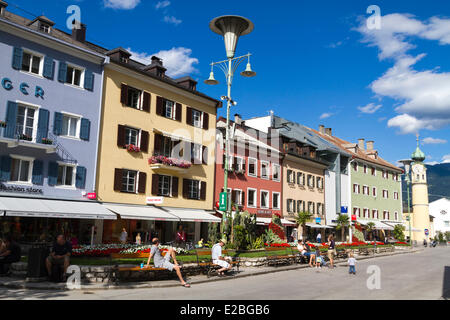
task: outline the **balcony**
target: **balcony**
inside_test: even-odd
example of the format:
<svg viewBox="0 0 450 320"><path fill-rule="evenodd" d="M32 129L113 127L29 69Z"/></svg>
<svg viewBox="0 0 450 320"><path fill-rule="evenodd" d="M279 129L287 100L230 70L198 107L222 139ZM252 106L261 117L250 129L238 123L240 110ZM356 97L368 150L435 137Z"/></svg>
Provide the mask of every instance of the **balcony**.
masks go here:
<svg viewBox="0 0 450 320"><path fill-rule="evenodd" d="M44 150L49 154L57 152L57 147L52 139L46 137L47 135L43 132L39 130L33 135L27 135L20 131L15 128L13 133L9 132L11 131L4 122L0 122L0 142L7 144L8 148L25 147Z"/></svg>
<svg viewBox="0 0 450 320"><path fill-rule="evenodd" d="M157 171L165 171L180 172L184 172L189 169L192 165L192 163L182 159L168 157L160 155L156 155L148 159L148 161L151 169Z"/></svg>

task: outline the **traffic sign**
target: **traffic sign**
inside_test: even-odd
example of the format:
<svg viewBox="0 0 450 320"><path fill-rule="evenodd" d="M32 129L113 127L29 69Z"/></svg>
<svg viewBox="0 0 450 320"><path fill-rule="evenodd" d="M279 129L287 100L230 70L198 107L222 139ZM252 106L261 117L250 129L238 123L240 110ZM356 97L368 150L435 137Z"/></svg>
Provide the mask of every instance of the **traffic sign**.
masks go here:
<svg viewBox="0 0 450 320"><path fill-rule="evenodd" d="M219 205L219 210L222 211L226 211L227 209L227 194L226 192L222 192L221 194L220 192Z"/></svg>
<svg viewBox="0 0 450 320"><path fill-rule="evenodd" d="M428 236L429 234L429 230L427 229L423 230L425 231L425 235Z"/></svg>
<svg viewBox="0 0 450 320"><path fill-rule="evenodd" d="M348 207L346 206L341 206L341 213L348 213Z"/></svg>

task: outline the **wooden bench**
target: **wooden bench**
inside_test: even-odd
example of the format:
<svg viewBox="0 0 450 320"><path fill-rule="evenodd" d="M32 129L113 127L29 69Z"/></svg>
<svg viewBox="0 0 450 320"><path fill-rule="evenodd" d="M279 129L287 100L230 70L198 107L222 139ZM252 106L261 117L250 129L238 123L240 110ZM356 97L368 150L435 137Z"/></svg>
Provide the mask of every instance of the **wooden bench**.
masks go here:
<svg viewBox="0 0 450 320"><path fill-rule="evenodd" d="M136 253L128 254L114 253L110 255L110 259L112 260L125 259L148 259L150 253ZM145 267L145 265L142 269L140 266L130 267L120 267L116 265L117 266L116 270L120 272L123 271L160 271L167 270L163 268ZM168 253L164 251L161 253L163 257ZM146 265L146 260L142 262Z"/></svg>
<svg viewBox="0 0 450 320"><path fill-rule="evenodd" d="M298 257L293 251L291 247L287 248L279 247L274 247L266 246L265 248L267 263L270 267L271 264L279 265L285 263L285 262L290 263L294 263L297 261ZM283 250L285 251L281 254L278 252Z"/></svg>
<svg viewBox="0 0 450 320"><path fill-rule="evenodd" d="M336 250L335 260L336 259L347 259L348 257L348 255L345 249L339 249L341 250Z"/></svg>
<svg viewBox="0 0 450 320"><path fill-rule="evenodd" d="M197 261L197 265L205 271L208 278L210 278L217 270L221 268L220 266L213 263L212 260L211 253L211 249L196 249ZM239 271L240 262L238 258L235 257L235 260L231 261L226 261L229 263L237 267L237 271ZM229 255L229 251L223 248L222 252L222 256L227 256Z"/></svg>

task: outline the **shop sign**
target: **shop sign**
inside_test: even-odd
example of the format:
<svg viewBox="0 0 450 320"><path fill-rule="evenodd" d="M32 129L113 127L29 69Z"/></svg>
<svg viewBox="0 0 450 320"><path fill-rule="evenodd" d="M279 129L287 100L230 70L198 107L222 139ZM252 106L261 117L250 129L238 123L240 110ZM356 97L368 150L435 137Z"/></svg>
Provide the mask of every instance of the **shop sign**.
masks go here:
<svg viewBox="0 0 450 320"><path fill-rule="evenodd" d="M257 210L257 214L267 214L271 215L272 214L272 210Z"/></svg>
<svg viewBox="0 0 450 320"><path fill-rule="evenodd" d="M222 211L226 211L227 209L227 194L226 192L222 192L220 193L219 202L219 210Z"/></svg>
<svg viewBox="0 0 450 320"><path fill-rule="evenodd" d="M352 215L351 218L352 221L357 221L357 216L356 215Z"/></svg>
<svg viewBox="0 0 450 320"><path fill-rule="evenodd" d="M3 78L1 81L1 85L5 90L10 91L15 88L14 87L12 81L8 78ZM29 95L29 86L27 83L24 82L19 84L19 89L23 95ZM41 86L36 86L34 92L35 97L44 99L44 91Z"/></svg>
<svg viewBox="0 0 450 320"><path fill-rule="evenodd" d="M344 214L348 213L348 207L346 206L341 206L341 213Z"/></svg>
<svg viewBox="0 0 450 320"><path fill-rule="evenodd" d="M146 200L146 204L163 204L163 201L164 197L147 197Z"/></svg>
<svg viewBox="0 0 450 320"><path fill-rule="evenodd" d="M36 188L32 187L27 187L10 185L6 185L2 183L0 183L0 192L22 193L25 194L38 194L42 195L44 190Z"/></svg>
<svg viewBox="0 0 450 320"><path fill-rule="evenodd" d="M95 200L97 197L96 193L88 193L87 196L88 199L91 200Z"/></svg>
<svg viewBox="0 0 450 320"><path fill-rule="evenodd" d="M316 224L320 224L321 223L321 219L322 218L319 217L315 218L315 220Z"/></svg>

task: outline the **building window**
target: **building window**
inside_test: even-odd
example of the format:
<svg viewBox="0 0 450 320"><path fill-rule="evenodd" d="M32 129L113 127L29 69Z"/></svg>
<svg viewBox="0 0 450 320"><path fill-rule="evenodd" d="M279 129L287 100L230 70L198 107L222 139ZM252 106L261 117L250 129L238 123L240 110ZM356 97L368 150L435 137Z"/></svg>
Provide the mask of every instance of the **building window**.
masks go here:
<svg viewBox="0 0 450 320"><path fill-rule="evenodd" d="M244 158L238 157L236 157L236 160L237 164L236 162L237 167L236 168L237 172L242 173L245 171L245 162Z"/></svg>
<svg viewBox="0 0 450 320"><path fill-rule="evenodd" d="M269 208L269 192L267 191L261 191L261 198L260 207L263 208Z"/></svg>
<svg viewBox="0 0 450 320"><path fill-rule="evenodd" d="M75 175L76 171L74 167L74 166L62 164L58 164L58 169L57 186L65 186L74 187L75 185Z"/></svg>
<svg viewBox="0 0 450 320"><path fill-rule="evenodd" d="M41 75L43 67L42 68L43 57L30 52L25 52L24 50L23 54L21 71L32 73L34 74Z"/></svg>
<svg viewBox="0 0 450 320"><path fill-rule="evenodd" d="M388 196L389 198L388 190L383 190L383 198L388 199Z"/></svg>
<svg viewBox="0 0 450 320"><path fill-rule="evenodd" d="M301 200L297 200L297 211L298 213L306 211L305 210L305 202Z"/></svg>
<svg viewBox="0 0 450 320"><path fill-rule="evenodd" d="M297 172L297 184L301 186L304 186L305 184L305 174L301 172Z"/></svg>
<svg viewBox="0 0 450 320"><path fill-rule="evenodd" d="M196 144L191 144L191 156L195 164L201 164L202 162L202 145Z"/></svg>
<svg viewBox="0 0 450 320"><path fill-rule="evenodd" d="M395 200L398 200L398 192L394 192L393 196Z"/></svg>
<svg viewBox="0 0 450 320"><path fill-rule="evenodd" d="M23 105L19 105L18 108L17 118L16 125L17 132L21 135L26 137L26 139L31 141L34 137L34 130L36 122L37 113L35 108Z"/></svg>
<svg viewBox="0 0 450 320"><path fill-rule="evenodd" d="M372 176L376 176L376 168L375 167L371 167L371 174Z"/></svg>
<svg viewBox="0 0 450 320"><path fill-rule="evenodd" d="M139 146L139 130L131 128L125 128L125 143L126 145L130 145Z"/></svg>
<svg viewBox="0 0 450 320"><path fill-rule="evenodd" d="M274 209L278 209L279 211L280 207L280 193L274 192L272 194L273 197L272 202L272 208Z"/></svg>
<svg viewBox="0 0 450 320"><path fill-rule="evenodd" d="M162 138L162 142L161 151L163 156L168 157L172 157L172 153L173 143L174 143L170 137L163 136L165 137Z"/></svg>
<svg viewBox="0 0 450 320"><path fill-rule="evenodd" d="M203 127L202 118L202 113L199 111L192 109L192 122L195 127L201 128Z"/></svg>
<svg viewBox="0 0 450 320"><path fill-rule="evenodd" d="M317 188L322 190L323 188L323 178L319 177L317 177Z"/></svg>
<svg viewBox="0 0 450 320"><path fill-rule="evenodd" d="M379 219L378 212L378 210L372 210L372 217L375 219Z"/></svg>
<svg viewBox="0 0 450 320"><path fill-rule="evenodd" d="M315 206L314 202L308 202L308 211L310 214L314 214L315 212Z"/></svg>
<svg viewBox="0 0 450 320"><path fill-rule="evenodd" d="M257 194L256 189L247 189L248 196L247 205L249 207L256 207L256 203L257 201L256 196Z"/></svg>
<svg viewBox="0 0 450 320"><path fill-rule="evenodd" d="M32 161L33 160L22 158L12 158L11 167L11 182L20 182L31 183Z"/></svg>
<svg viewBox="0 0 450 320"><path fill-rule="evenodd" d="M198 200L200 197L200 181L196 180L189 180L188 189L188 193L189 199L194 199Z"/></svg>
<svg viewBox="0 0 450 320"><path fill-rule="evenodd" d="M289 169L288 168L286 176L288 184L289 183L294 183L295 181L295 175L293 171Z"/></svg>
<svg viewBox="0 0 450 320"><path fill-rule="evenodd" d="M360 209L356 207L354 207L353 210L353 215L354 215L358 217L362 217L360 215Z"/></svg>
<svg viewBox="0 0 450 320"><path fill-rule="evenodd" d="M174 119L175 117L175 107L174 102L169 100L165 100L166 105L165 112L165 117L167 118Z"/></svg>
<svg viewBox="0 0 450 320"><path fill-rule="evenodd" d="M172 180L170 176L160 175L159 174L158 189L158 195L163 196L170 196L171 186L171 180Z"/></svg>
<svg viewBox="0 0 450 320"><path fill-rule="evenodd" d="M82 87L82 76L84 72L82 69L72 66L68 65L67 67L67 71L66 82L67 83L71 85Z"/></svg>
<svg viewBox="0 0 450 320"><path fill-rule="evenodd" d="M450 221L444 221L444 226L446 227L450 227Z"/></svg>
<svg viewBox="0 0 450 320"><path fill-rule="evenodd" d="M314 180L314 176L310 175L308 175L307 178L308 187L310 188L314 188L315 181Z"/></svg>
<svg viewBox="0 0 450 320"><path fill-rule="evenodd" d="M261 161L261 178L266 179L270 178L269 177L269 163L264 161Z"/></svg>
<svg viewBox="0 0 450 320"><path fill-rule="evenodd" d="M373 197L377 197L377 188L375 187L372 188L372 193Z"/></svg>
<svg viewBox="0 0 450 320"><path fill-rule="evenodd" d="M141 107L141 99L142 91L135 88L131 87L128 86L127 95L127 106L136 109L140 109Z"/></svg>
<svg viewBox="0 0 450 320"><path fill-rule="evenodd" d="M323 204L321 203L317 203L317 214L319 215L323 215Z"/></svg>
<svg viewBox="0 0 450 320"><path fill-rule="evenodd" d="M369 209L368 208L364 208L363 211L364 218L370 218L369 213Z"/></svg>
<svg viewBox="0 0 450 320"><path fill-rule="evenodd" d="M51 27L47 24L43 23L40 23L39 28L39 30L46 33L50 33L50 31Z"/></svg>
<svg viewBox="0 0 450 320"><path fill-rule="evenodd" d="M272 177L274 181L280 181L280 166L276 164L274 164L272 165L273 169L273 173Z"/></svg>
<svg viewBox="0 0 450 320"><path fill-rule="evenodd" d="M248 175L251 176L257 176L257 160L253 158L248 158Z"/></svg>
<svg viewBox="0 0 450 320"><path fill-rule="evenodd" d="M357 162L353 162L352 164L353 166L353 170L357 172L358 170L358 163Z"/></svg>
<svg viewBox="0 0 450 320"><path fill-rule="evenodd" d="M61 135L76 138L79 136L79 128L80 118L64 114L63 115L62 126L62 130Z"/></svg>
<svg viewBox="0 0 450 320"><path fill-rule="evenodd" d="M360 185L358 184L353 184L353 193L358 194L360 193Z"/></svg>
<svg viewBox="0 0 450 320"><path fill-rule="evenodd" d="M383 211L383 219L386 220L390 220L390 216L389 211Z"/></svg>
<svg viewBox="0 0 450 320"><path fill-rule="evenodd" d="M365 195L369 195L369 187L367 186L363 186L363 194Z"/></svg>
<svg viewBox="0 0 450 320"><path fill-rule="evenodd" d="M388 179L388 172L386 170L382 170L382 177L386 179Z"/></svg>
<svg viewBox="0 0 450 320"><path fill-rule="evenodd" d="M127 170L123 170L122 185L122 191L125 192L134 193L136 192L137 172L135 171Z"/></svg>
<svg viewBox="0 0 450 320"><path fill-rule="evenodd" d="M367 174L368 173L368 169L367 165L364 165L363 168L364 173Z"/></svg>
<svg viewBox="0 0 450 320"><path fill-rule="evenodd" d="M242 191L237 189L236 189L232 191L234 192L234 198L233 200L236 205L241 206L243 204L242 201Z"/></svg>
<svg viewBox="0 0 450 320"><path fill-rule="evenodd" d="M398 212L394 212L394 217L395 221L398 221Z"/></svg>

